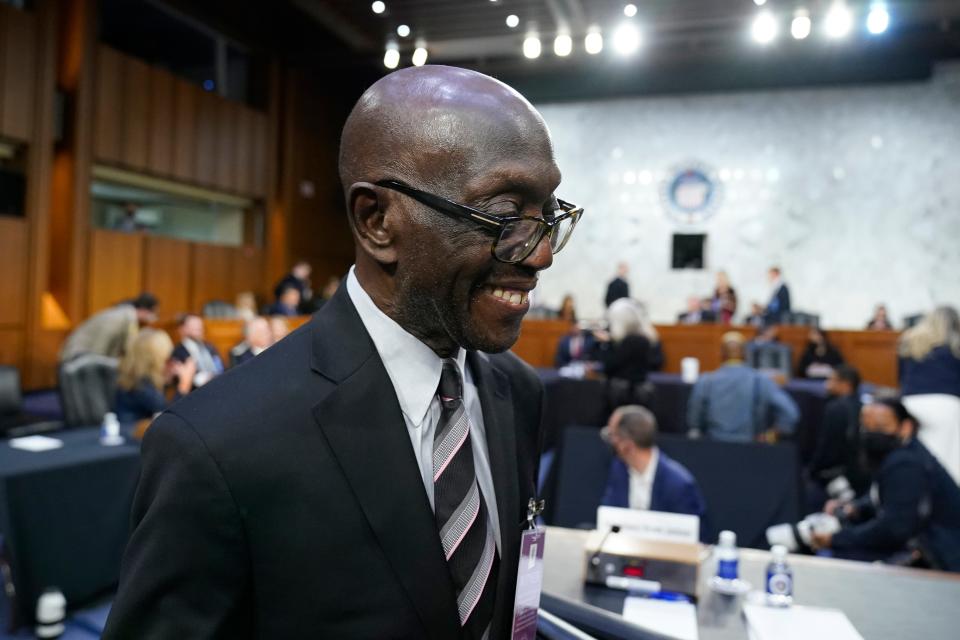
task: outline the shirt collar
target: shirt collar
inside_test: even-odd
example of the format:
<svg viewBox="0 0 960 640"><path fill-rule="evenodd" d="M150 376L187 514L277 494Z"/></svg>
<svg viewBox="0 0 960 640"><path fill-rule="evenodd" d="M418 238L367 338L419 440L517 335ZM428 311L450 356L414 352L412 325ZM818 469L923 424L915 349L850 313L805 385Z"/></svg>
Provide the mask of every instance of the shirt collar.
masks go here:
<svg viewBox="0 0 960 640"><path fill-rule="evenodd" d="M656 471L657 466L659 459L659 451L658 447L654 446L651 451L651 456L649 461L645 470L641 475L645 483L652 484Z"/></svg>
<svg viewBox="0 0 960 640"><path fill-rule="evenodd" d="M438 389L443 361L433 350L398 324L378 307L363 288L355 274L355 267L351 267L347 277L347 291L383 362L397 395L401 410L410 422L417 426L423 422ZM462 380L465 373L466 351L460 348L455 358Z"/></svg>

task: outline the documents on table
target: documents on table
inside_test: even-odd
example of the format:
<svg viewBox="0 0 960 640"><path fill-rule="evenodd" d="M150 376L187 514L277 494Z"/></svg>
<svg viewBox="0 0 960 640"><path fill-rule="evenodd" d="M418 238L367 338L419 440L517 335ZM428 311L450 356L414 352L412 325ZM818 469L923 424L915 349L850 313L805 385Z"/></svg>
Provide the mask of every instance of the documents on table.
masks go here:
<svg viewBox="0 0 960 640"><path fill-rule="evenodd" d="M63 441L52 437L38 435L15 438L9 440L9 445L14 448L34 452L41 452L61 448L63 445Z"/></svg>
<svg viewBox="0 0 960 640"><path fill-rule="evenodd" d="M747 624L749 637L753 640L808 640L812 638L835 640L865 640L841 610L801 606L778 608L746 603L743 608Z"/></svg>
<svg viewBox="0 0 960 640"><path fill-rule="evenodd" d="M692 603L679 601L672 601L640 597L627 597L624 601L623 618L628 621L649 630L681 640L698 640L698 629L696 608Z"/></svg>

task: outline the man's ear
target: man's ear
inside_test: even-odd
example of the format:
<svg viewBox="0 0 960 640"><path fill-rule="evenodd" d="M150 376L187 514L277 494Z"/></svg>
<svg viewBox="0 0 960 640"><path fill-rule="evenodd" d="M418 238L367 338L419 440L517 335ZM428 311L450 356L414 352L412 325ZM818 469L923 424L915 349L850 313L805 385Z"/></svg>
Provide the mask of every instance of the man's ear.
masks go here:
<svg viewBox="0 0 960 640"><path fill-rule="evenodd" d="M382 264L395 264L397 259L394 234L397 212L388 215L389 198L380 197L386 195L383 190L368 182L359 182L352 184L347 193L349 219L356 235L356 241L363 251Z"/></svg>

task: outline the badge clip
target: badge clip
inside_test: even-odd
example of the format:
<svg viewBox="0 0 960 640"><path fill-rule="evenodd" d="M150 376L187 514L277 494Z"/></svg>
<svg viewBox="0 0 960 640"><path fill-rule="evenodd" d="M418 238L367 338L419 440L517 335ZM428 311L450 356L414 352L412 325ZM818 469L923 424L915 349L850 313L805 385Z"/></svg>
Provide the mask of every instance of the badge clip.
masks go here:
<svg viewBox="0 0 960 640"><path fill-rule="evenodd" d="M532 497L529 500L527 510L527 522L531 530L536 529L535 519L543 513L545 506L545 500L542 499L538 501Z"/></svg>

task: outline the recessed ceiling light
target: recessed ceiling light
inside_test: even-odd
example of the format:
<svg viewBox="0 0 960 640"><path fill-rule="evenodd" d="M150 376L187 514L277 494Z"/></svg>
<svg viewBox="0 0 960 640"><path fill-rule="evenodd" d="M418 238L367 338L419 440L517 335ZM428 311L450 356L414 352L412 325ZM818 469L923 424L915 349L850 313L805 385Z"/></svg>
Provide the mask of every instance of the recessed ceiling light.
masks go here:
<svg viewBox="0 0 960 640"><path fill-rule="evenodd" d="M825 23L825 30L828 36L834 38L839 38L848 34L852 27L852 15L849 9L841 2L833 5L826 16Z"/></svg>
<svg viewBox="0 0 960 640"><path fill-rule="evenodd" d="M593 28L586 36L584 42L584 46L587 53L593 55L600 53L603 48L603 38L598 28Z"/></svg>
<svg viewBox="0 0 960 640"><path fill-rule="evenodd" d="M639 48L640 42L640 34L636 27L630 23L622 23L615 31L613 35L613 46L616 51L623 55L629 55L635 52Z"/></svg>
<svg viewBox="0 0 960 640"><path fill-rule="evenodd" d="M637 8L633 3L625 5L623 12L626 17L634 17L637 13Z"/></svg>
<svg viewBox="0 0 960 640"><path fill-rule="evenodd" d="M569 55L572 50L572 40L570 35L566 34L560 34L556 36L554 43L554 51L557 56L564 57Z"/></svg>
<svg viewBox="0 0 960 640"><path fill-rule="evenodd" d="M867 21L867 25L868 31L872 34L877 35L886 31L889 25L890 17L888 12L883 4L874 4L871 8L868 14Z"/></svg>
<svg viewBox="0 0 960 640"><path fill-rule="evenodd" d="M767 44L771 42L776 38L778 31L778 25L773 15L768 11L763 11L755 17L751 27L751 34L754 40L761 44Z"/></svg>
<svg viewBox="0 0 960 640"><path fill-rule="evenodd" d="M426 63L428 56L428 50L424 47L417 47L414 52L412 56L412 61L415 66L422 66Z"/></svg>
<svg viewBox="0 0 960 640"><path fill-rule="evenodd" d="M400 37L406 37L410 35L411 31L410 26L402 24L397 27L397 32Z"/></svg>
<svg viewBox="0 0 960 640"><path fill-rule="evenodd" d="M373 2L371 6L372 11L376 14L382 14L386 10L386 6L384 2L378 0Z"/></svg>
<svg viewBox="0 0 960 640"><path fill-rule="evenodd" d="M811 21L808 13L802 9L798 9L792 21L790 29L792 37L798 40L802 40L809 36L811 29Z"/></svg>
<svg viewBox="0 0 960 640"><path fill-rule="evenodd" d="M531 35L526 38L523 43L523 52L524 56L530 59L534 59L540 56L541 50L541 44L538 37Z"/></svg>
<svg viewBox="0 0 960 640"><path fill-rule="evenodd" d="M506 21L506 25L511 28L516 28L519 24L519 20L518 16L512 14L507 16Z"/></svg>
<svg viewBox="0 0 960 640"><path fill-rule="evenodd" d="M384 66L390 69L395 69L399 65L400 57L399 50L394 46L388 45L384 55L383 62Z"/></svg>

